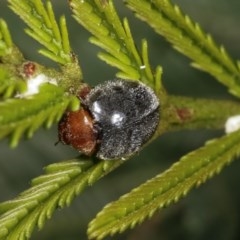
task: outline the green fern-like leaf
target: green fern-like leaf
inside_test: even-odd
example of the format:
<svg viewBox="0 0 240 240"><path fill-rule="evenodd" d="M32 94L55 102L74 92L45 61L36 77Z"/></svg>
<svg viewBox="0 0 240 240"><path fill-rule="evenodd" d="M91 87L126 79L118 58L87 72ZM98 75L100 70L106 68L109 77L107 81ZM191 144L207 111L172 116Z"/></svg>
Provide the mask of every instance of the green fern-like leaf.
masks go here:
<svg viewBox="0 0 240 240"><path fill-rule="evenodd" d="M240 156L240 130L224 137L210 141L203 147L186 155L166 171L145 183L122 197L117 201L110 204L105 207L90 224L88 233L91 239L102 239L106 236L115 234L117 232L122 232L128 228L133 228L137 223L141 223L145 219L152 216L157 210L177 201L188 193L190 189L203 183L215 174L220 172L222 168L231 162L236 157Z"/></svg>
<svg viewBox="0 0 240 240"><path fill-rule="evenodd" d="M70 5L72 9L74 18L94 36L90 38L91 42L106 51L98 54L100 58L121 71L117 73L118 77L142 81L158 91L160 87L161 68L157 66L156 75L154 75L151 69L148 58L147 44L146 40L142 40L142 52L139 52L136 48L130 29L127 19L124 19L123 23L121 23L113 4L112 0L107 1L95 0L82 1L74 0L70 0Z"/></svg>
<svg viewBox="0 0 240 240"><path fill-rule="evenodd" d="M4 20L0 18L0 62L1 62L0 66L4 63L14 64L18 64L22 62L23 61L23 57L22 54L17 47L13 44L10 32L8 28L7 24Z"/></svg>
<svg viewBox="0 0 240 240"><path fill-rule="evenodd" d="M0 139L7 136L11 134L11 146L13 147L17 145L22 135L26 133L27 137L31 137L36 130L43 125L50 127L53 123L58 121L68 106L72 104L75 109L78 105L78 100L74 97L70 97L65 95L62 89L58 87L51 84L44 84L41 88L39 94L33 95L31 97L22 99L14 98L16 99L10 99L0 103Z"/></svg>
<svg viewBox="0 0 240 240"><path fill-rule="evenodd" d="M91 185L103 176L114 169L122 163L122 161L102 161L94 165L92 161L84 159L80 160L76 159L50 165L45 168L45 174L32 180L32 184L33 186L28 190L22 193L15 199L1 203L0 206L0 239L9 240L24 240L29 239L35 226L42 228L46 221L46 220L50 218L55 210L59 207L61 208L69 205L75 196L82 192L87 186Z"/></svg>
<svg viewBox="0 0 240 240"><path fill-rule="evenodd" d="M16 95L17 92L20 93L24 92L26 89L26 83L20 79L16 79L16 77L12 76L11 72L6 69L3 64L1 65L0 63L0 100L1 98L4 99L9 98L15 95Z"/></svg>
<svg viewBox="0 0 240 240"><path fill-rule="evenodd" d="M66 26L66 21L64 16L61 17L58 25L53 11L51 2L47 1L45 7L41 0L24 0L20 1L16 0L8 0L11 9L22 18L22 20L30 27L26 31L28 35L29 35L44 46L45 48L40 50L40 53L58 63L63 64L71 63L74 59L72 57L71 49L68 37L68 32Z"/></svg>
<svg viewBox="0 0 240 240"><path fill-rule="evenodd" d="M217 45L209 34L205 34L198 24L193 22L190 18L182 13L178 6L174 5L173 6L169 0L154 0L150 1L146 0L125 0L126 4L134 11L139 18L147 22L158 33L162 35L179 51L193 60L193 66L194 66L207 72L213 76L223 84L227 86L232 94L240 97L240 71L238 66L231 58L226 51L223 46L219 47Z"/></svg>
<svg viewBox="0 0 240 240"><path fill-rule="evenodd" d="M6 23L3 19L0 19L0 57L5 55L9 52L13 45L11 36Z"/></svg>

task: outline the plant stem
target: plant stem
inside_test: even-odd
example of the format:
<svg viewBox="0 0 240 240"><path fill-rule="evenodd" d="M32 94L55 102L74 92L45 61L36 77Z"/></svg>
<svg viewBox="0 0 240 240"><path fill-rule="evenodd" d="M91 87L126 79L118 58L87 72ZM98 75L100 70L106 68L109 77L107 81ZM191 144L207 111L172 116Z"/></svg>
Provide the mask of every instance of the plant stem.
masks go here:
<svg viewBox="0 0 240 240"><path fill-rule="evenodd" d="M225 123L228 118L232 116L240 114L240 103L236 101L223 100L205 99L198 99L186 97L178 96L172 96L170 95L165 103L160 110L161 112L161 121L158 128L157 133L158 137L162 133L168 131L180 130L185 129L220 129L224 128Z"/></svg>

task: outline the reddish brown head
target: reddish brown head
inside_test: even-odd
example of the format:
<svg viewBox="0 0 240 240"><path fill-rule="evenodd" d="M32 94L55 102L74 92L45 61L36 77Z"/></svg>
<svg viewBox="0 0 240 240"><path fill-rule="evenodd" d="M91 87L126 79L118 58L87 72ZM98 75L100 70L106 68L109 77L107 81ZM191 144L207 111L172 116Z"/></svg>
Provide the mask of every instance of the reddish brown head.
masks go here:
<svg viewBox="0 0 240 240"><path fill-rule="evenodd" d="M93 154L95 152L97 141L97 134L94 128L93 122L93 118L92 117L87 110L86 110L82 108L77 111L70 111L64 114L58 126L59 138L60 141L64 144L70 145L82 153L89 156Z"/></svg>

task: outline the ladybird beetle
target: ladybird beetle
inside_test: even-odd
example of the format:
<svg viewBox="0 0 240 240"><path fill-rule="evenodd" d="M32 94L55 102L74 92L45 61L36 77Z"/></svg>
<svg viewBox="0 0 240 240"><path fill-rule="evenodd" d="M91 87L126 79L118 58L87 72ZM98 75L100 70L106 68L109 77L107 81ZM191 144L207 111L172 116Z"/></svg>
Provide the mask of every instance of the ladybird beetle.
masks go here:
<svg viewBox="0 0 240 240"><path fill-rule="evenodd" d="M106 160L123 159L140 150L141 146L149 140L155 131L159 122L159 102L157 97L152 89L139 81L134 81L119 79L111 81L108 81L93 88L86 94L82 100L83 108L75 112L67 112L59 123L59 140L64 143L68 144L87 155L95 154L97 158Z"/></svg>

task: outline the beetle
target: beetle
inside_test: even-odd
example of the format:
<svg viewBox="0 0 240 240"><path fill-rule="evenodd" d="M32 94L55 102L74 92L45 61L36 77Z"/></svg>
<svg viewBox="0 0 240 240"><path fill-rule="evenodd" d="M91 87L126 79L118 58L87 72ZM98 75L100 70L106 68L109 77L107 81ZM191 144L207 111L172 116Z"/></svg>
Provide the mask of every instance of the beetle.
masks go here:
<svg viewBox="0 0 240 240"><path fill-rule="evenodd" d="M67 112L60 121L58 126L59 134L59 140L65 144L70 145L82 153L89 156L95 154L97 158L106 160L123 159L140 150L143 144L147 142L155 132L159 122L159 101L156 95L152 89L146 85L138 81L133 81L121 79L117 79L104 82L91 89L81 98L82 108L75 112Z"/></svg>

